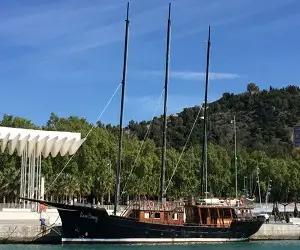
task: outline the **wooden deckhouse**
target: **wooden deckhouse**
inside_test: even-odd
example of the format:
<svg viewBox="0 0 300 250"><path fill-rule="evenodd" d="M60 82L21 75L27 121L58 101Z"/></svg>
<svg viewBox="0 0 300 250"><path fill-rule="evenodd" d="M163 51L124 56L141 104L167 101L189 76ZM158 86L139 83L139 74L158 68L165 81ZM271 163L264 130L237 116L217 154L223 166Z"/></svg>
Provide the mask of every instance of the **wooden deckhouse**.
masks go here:
<svg viewBox="0 0 300 250"><path fill-rule="evenodd" d="M164 202L166 203L151 201L141 201L137 202L133 202L123 213L122 216L133 219L140 222L173 225L185 225L217 227L226 228L230 227L232 221L238 217L234 207L222 204L220 205L194 204L190 204L182 202Z"/></svg>

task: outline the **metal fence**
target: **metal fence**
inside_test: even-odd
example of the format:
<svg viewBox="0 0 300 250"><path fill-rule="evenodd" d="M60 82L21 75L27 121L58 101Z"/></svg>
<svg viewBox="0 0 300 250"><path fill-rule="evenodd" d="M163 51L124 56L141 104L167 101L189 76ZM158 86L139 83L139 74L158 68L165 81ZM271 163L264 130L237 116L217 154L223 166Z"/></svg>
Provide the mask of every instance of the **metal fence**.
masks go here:
<svg viewBox="0 0 300 250"><path fill-rule="evenodd" d="M32 209L31 204L25 204L25 205L21 203L0 203L0 211L2 211L4 207L5 208L21 209L31 209L31 207Z"/></svg>

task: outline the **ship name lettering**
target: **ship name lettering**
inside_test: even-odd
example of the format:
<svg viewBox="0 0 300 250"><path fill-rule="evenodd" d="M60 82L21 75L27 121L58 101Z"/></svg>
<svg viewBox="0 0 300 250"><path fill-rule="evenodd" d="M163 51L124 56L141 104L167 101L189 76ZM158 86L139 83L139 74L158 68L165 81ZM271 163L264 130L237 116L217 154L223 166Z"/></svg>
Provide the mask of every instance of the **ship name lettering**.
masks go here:
<svg viewBox="0 0 300 250"><path fill-rule="evenodd" d="M83 218L93 220L97 223L98 222L98 218L97 217L90 214L91 213L85 214L82 212L80 214L80 218Z"/></svg>

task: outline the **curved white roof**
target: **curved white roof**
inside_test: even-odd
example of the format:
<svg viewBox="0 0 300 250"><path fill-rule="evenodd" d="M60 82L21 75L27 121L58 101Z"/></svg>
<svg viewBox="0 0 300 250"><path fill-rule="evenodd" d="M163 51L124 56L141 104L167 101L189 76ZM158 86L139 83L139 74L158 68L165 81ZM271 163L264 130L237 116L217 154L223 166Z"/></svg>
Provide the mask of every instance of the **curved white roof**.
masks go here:
<svg viewBox="0 0 300 250"><path fill-rule="evenodd" d="M34 150L36 156L42 155L43 157L47 157L51 154L52 158L59 154L62 156L67 155L71 155L75 154L85 139L81 139L81 133L64 132L52 131L38 130L4 127L0 127L0 146L2 154L7 147L10 155L11 155L16 151L19 156L21 156L27 145L28 156L30 156Z"/></svg>

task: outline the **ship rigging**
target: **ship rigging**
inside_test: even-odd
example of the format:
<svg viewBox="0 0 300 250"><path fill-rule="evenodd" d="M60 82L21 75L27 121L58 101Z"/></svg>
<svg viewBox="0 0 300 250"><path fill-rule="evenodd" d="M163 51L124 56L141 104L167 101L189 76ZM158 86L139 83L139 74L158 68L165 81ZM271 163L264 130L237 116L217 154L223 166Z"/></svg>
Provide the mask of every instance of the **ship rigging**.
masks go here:
<svg viewBox="0 0 300 250"><path fill-rule="evenodd" d="M163 142L161 156L161 164L160 197L159 201L153 200L144 200L132 201L124 212L117 216L117 214L120 197L120 191L122 163L123 114L124 108L124 99L126 82L129 26L129 2L127 8L125 24L125 35L122 80L121 104L119 129L118 156L118 161L116 171L116 181L114 211L114 215L109 215L104 208L96 208L77 205L69 205L40 200L26 199L57 208L62 222L63 242L118 243L173 243L192 242L227 241L237 241L246 240L253 234L258 231L264 220L258 217L254 217L249 214L242 216L237 214L234 207L227 204L208 204L191 199L187 201L167 201L165 182L166 160L167 106L169 71L171 16L171 3L168 9L167 34L165 65L164 98L163 131L162 136ZM207 90L209 75L210 29L209 29L207 56L205 101L204 108L204 141L206 141L207 113ZM203 185L204 167L207 175L207 163L202 167L202 174L201 181ZM205 192L207 197L207 179L206 177L205 188ZM207 150L207 141L205 143L203 152ZM206 161L204 152L202 163Z"/></svg>

